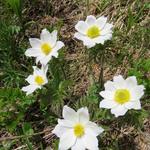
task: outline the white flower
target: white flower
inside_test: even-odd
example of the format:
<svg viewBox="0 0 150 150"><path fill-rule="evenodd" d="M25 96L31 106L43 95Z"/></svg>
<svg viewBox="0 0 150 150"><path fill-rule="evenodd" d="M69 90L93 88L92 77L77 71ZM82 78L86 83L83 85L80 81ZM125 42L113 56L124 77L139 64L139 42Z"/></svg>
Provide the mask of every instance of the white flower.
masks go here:
<svg viewBox="0 0 150 150"><path fill-rule="evenodd" d="M76 113L74 110L67 106L64 106L63 111L63 118L65 119L58 119L58 124L52 132L57 135L60 139L59 146L59 150L66 150L70 148L73 150L83 150L87 149L92 150L98 150L98 142L97 137L101 132L102 134L103 130L102 128L97 126L98 125L94 123L90 121L89 120L89 115L87 107L80 108Z"/></svg>
<svg viewBox="0 0 150 150"><path fill-rule="evenodd" d="M41 64L46 65L52 57L52 56L57 57L58 57L58 50L62 48L64 45L64 43L60 41L57 41L57 30L54 30L51 34L47 29L43 29L41 35L40 34L40 39L35 38L31 38L29 39L30 43L30 45L33 47L28 49L27 50L25 53L26 56L35 57L36 57L36 63L41 62Z"/></svg>
<svg viewBox="0 0 150 150"><path fill-rule="evenodd" d="M90 15L89 17L88 15L85 21L79 21L75 26L75 28L78 32L75 33L74 37L78 39L83 41L83 44L89 48L93 47L97 44L102 43L100 44L104 44L104 41L109 40L112 38L112 29L113 25L108 23L107 22L107 18L103 16L102 16L97 19L94 16Z"/></svg>
<svg viewBox="0 0 150 150"><path fill-rule="evenodd" d="M100 108L104 108L111 109L111 113L115 115L116 117L121 116L123 116L128 110L129 109L137 109L135 110L141 109L141 106L140 99L144 94L144 89L145 89L143 85L139 85L138 86L137 81L135 76L128 77L125 81L121 75L113 77L113 81L108 81L104 84L105 90L106 91L101 91L100 94L104 99L100 102Z"/></svg>
<svg viewBox="0 0 150 150"><path fill-rule="evenodd" d="M39 89L43 88L41 87L46 84L47 82L48 84L48 80L46 75L48 68L47 64L46 66L42 66L42 68L40 69L35 66L33 66L34 71L33 74L34 75L29 75L26 79L26 81L31 85L26 86L22 88L22 91L26 92L26 95L28 95L32 93L37 89L39 88Z"/></svg>

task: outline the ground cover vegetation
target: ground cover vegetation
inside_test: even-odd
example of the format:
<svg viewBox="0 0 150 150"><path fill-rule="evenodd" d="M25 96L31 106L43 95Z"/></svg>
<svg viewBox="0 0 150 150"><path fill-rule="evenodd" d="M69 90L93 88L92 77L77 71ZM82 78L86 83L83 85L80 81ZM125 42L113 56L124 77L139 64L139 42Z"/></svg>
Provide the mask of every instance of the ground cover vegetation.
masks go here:
<svg viewBox="0 0 150 150"><path fill-rule="evenodd" d="M150 144L150 56L149 35L150 3L146 0L129 0L127 1L121 0L42 0L5 0L0 2L0 78L0 142L0 150L36 150L49 149L56 150L60 147L59 132L55 129L63 124L57 120L62 118L67 119L66 112L71 112L75 115L74 110L81 115L86 114L84 118L88 118L94 126L96 130L98 125L101 130L96 135L99 149L106 150L150 150ZM77 24L81 20L85 21L89 15L95 16L97 18L103 16L107 17L107 22L113 25L111 35L107 36L107 40L102 42L92 43L79 35ZM121 114L112 109L105 100L111 96L103 93L109 91L113 87L115 83L119 86L123 84L115 78L127 80L134 84L134 88L131 92L126 90L127 86L115 92L116 101L122 105L130 100L131 96L137 93L136 86L141 85L140 95L138 95L139 105L138 109L124 110ZM35 45L28 39L35 38L40 39L42 31L46 34L53 33L53 39L56 35L57 30L57 43L54 48L44 42L42 46L46 56L53 50L57 50L51 56L42 58L35 59L27 50ZM74 126L74 132L77 137L81 137L88 126L84 129L81 123ZM87 34L91 39L103 32L94 25ZM38 86L27 89L28 83L25 79L30 75L36 79ZM110 86L106 86L107 81L112 81ZM124 97L120 99L120 93L123 93ZM75 150L78 149L76 144ZM78 36L74 35L78 32ZM131 81L130 75L133 77ZM32 85L30 81L28 85ZM41 73L43 78L40 77ZM94 30L94 36L92 31Z"/></svg>

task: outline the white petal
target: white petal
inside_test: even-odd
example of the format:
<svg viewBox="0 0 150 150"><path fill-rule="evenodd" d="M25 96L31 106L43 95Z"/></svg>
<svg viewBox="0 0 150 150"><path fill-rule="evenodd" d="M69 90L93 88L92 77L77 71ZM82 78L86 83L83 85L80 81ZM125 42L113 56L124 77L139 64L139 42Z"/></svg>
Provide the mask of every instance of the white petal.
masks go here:
<svg viewBox="0 0 150 150"><path fill-rule="evenodd" d="M128 109L124 107L126 106L122 105L119 105L116 107L111 109L111 113L115 115L115 117L126 115L124 114L126 113Z"/></svg>
<svg viewBox="0 0 150 150"><path fill-rule="evenodd" d="M104 99L113 100L114 98L114 92L110 91L102 91L99 93Z"/></svg>
<svg viewBox="0 0 150 150"><path fill-rule="evenodd" d="M107 17L102 16L98 18L96 22L97 26L98 25L102 30L105 25L107 21Z"/></svg>
<svg viewBox="0 0 150 150"><path fill-rule="evenodd" d="M47 55L49 56L46 56L41 59L40 60L41 64L43 65L47 65L50 60L52 57L52 55Z"/></svg>
<svg viewBox="0 0 150 150"><path fill-rule="evenodd" d="M51 34L51 41L52 39L51 43L52 47L56 44L57 38L57 32L58 34L57 30L54 30Z"/></svg>
<svg viewBox="0 0 150 150"><path fill-rule="evenodd" d="M44 57L46 56L40 55L42 56L37 56L36 59L36 63L37 65L39 61Z"/></svg>
<svg viewBox="0 0 150 150"><path fill-rule="evenodd" d="M59 150L67 150L72 147L75 143L76 142L76 138L73 133L73 130L69 130L66 132L60 137Z"/></svg>
<svg viewBox="0 0 150 150"><path fill-rule="evenodd" d="M80 122L84 124L86 124L89 120L89 113L87 107L85 107L78 109L78 111L77 112L79 116L79 122Z"/></svg>
<svg viewBox="0 0 150 150"><path fill-rule="evenodd" d="M109 23L106 23L104 27L104 29L109 30L111 30L113 28L113 24Z"/></svg>
<svg viewBox="0 0 150 150"><path fill-rule="evenodd" d="M111 35L112 33L112 29L113 25L108 23L106 23L106 24L102 30L101 31L101 35L105 35L110 33Z"/></svg>
<svg viewBox="0 0 150 150"><path fill-rule="evenodd" d="M83 35L77 32L76 32L74 36L76 38L84 42L82 43L86 46L88 47L86 48L90 48L95 46L96 44L94 41L86 36Z"/></svg>
<svg viewBox="0 0 150 150"><path fill-rule="evenodd" d="M101 32L101 36L102 36L106 37L104 36L109 35L109 40L111 36L112 39L112 31L108 30L102 30Z"/></svg>
<svg viewBox="0 0 150 150"><path fill-rule="evenodd" d="M138 109L136 110L141 109L141 105L140 100L136 100L138 101L131 101L123 105L128 109Z"/></svg>
<svg viewBox="0 0 150 150"><path fill-rule="evenodd" d="M58 52L53 52L52 55L53 57L57 58L59 54Z"/></svg>
<svg viewBox="0 0 150 150"><path fill-rule="evenodd" d="M137 86L137 81L135 76L131 76L130 78L129 76L126 80L126 86L131 88Z"/></svg>
<svg viewBox="0 0 150 150"><path fill-rule="evenodd" d="M32 56L33 57L37 57L41 55L41 50L38 48L30 48L26 50L25 55L31 57Z"/></svg>
<svg viewBox="0 0 150 150"><path fill-rule="evenodd" d="M49 31L47 29L43 29L41 33L40 38L42 41L48 42L49 40L50 38L51 40L51 35Z"/></svg>
<svg viewBox="0 0 150 150"><path fill-rule="evenodd" d="M115 87L118 88L125 88L125 82L124 78L120 75L116 76L115 75L113 79Z"/></svg>
<svg viewBox="0 0 150 150"><path fill-rule="evenodd" d="M64 46L64 43L60 41L57 41L55 47L53 48L53 52L56 52Z"/></svg>
<svg viewBox="0 0 150 150"><path fill-rule="evenodd" d="M94 41L89 38L88 38L84 40L83 43L86 47L87 45L87 48L91 48L95 46L96 44Z"/></svg>
<svg viewBox="0 0 150 150"><path fill-rule="evenodd" d="M39 70L40 69L36 66L32 66L33 70L35 74L38 74Z"/></svg>
<svg viewBox="0 0 150 150"><path fill-rule="evenodd" d="M57 32L55 29L51 34L47 29L43 29L41 33L40 37L43 43L46 43L44 42L49 43L52 47L56 44L57 36L56 38L57 34Z"/></svg>
<svg viewBox="0 0 150 150"><path fill-rule="evenodd" d="M86 132L83 139L84 144L87 149L92 150L98 150L98 141L94 133L90 132L90 130L86 130Z"/></svg>
<svg viewBox="0 0 150 150"><path fill-rule="evenodd" d="M77 113L71 108L66 105L63 107L63 118L70 121L74 122L78 122L79 120Z"/></svg>
<svg viewBox="0 0 150 150"><path fill-rule="evenodd" d="M33 75L29 75L25 80L30 84L34 84L35 83L34 78L34 76Z"/></svg>
<svg viewBox="0 0 150 150"><path fill-rule="evenodd" d="M73 128L74 124L72 121L63 119L58 119L58 124L61 126L72 128Z"/></svg>
<svg viewBox="0 0 150 150"><path fill-rule="evenodd" d="M40 69L38 67L35 66L33 66L34 72L33 72L33 77L35 79L36 76L41 76L43 79L44 80L44 83L42 85L46 84L48 82L47 76L46 76L44 68L43 68L43 64L42 64L42 68ZM34 84L36 83L34 82ZM46 66L45 66L46 67ZM46 69L46 68L45 69ZM37 84L37 83L36 84ZM41 87L41 86L40 87Z"/></svg>
<svg viewBox="0 0 150 150"><path fill-rule="evenodd" d="M82 40L82 41L86 40L86 36L78 32L77 31L74 35L74 37L78 39L78 40Z"/></svg>
<svg viewBox="0 0 150 150"><path fill-rule="evenodd" d="M39 39L35 38L29 38L30 45L34 48L40 48L41 46L41 41Z"/></svg>
<svg viewBox="0 0 150 150"><path fill-rule="evenodd" d="M94 42L98 44L100 44L98 43L105 44L103 43L107 40L110 40L112 38L112 34L110 33L111 34L102 35L93 39Z"/></svg>
<svg viewBox="0 0 150 150"><path fill-rule="evenodd" d="M48 69L48 65L42 65L41 69L45 76L47 73Z"/></svg>
<svg viewBox="0 0 150 150"><path fill-rule="evenodd" d="M87 31L88 26L84 21L80 21L75 25L75 29L79 32L83 34L86 34L86 29Z"/></svg>
<svg viewBox="0 0 150 150"><path fill-rule="evenodd" d="M90 26L96 23L96 18L94 16L90 15L89 17L88 15L85 21L86 23Z"/></svg>
<svg viewBox="0 0 150 150"><path fill-rule="evenodd" d="M92 39L95 43L100 44L98 43L105 44L103 43L107 40L110 40L112 38L112 34L108 34L104 35L97 37L93 39Z"/></svg>
<svg viewBox="0 0 150 150"><path fill-rule="evenodd" d="M86 128L91 129L89 130L93 131L94 134L95 132L95 136L97 136L103 132L104 130L104 129L100 127L95 123L90 121L86 124Z"/></svg>
<svg viewBox="0 0 150 150"><path fill-rule="evenodd" d="M137 100L134 104L134 108L132 108L138 110L141 109L141 104L140 100Z"/></svg>
<svg viewBox="0 0 150 150"><path fill-rule="evenodd" d="M132 109L134 106L134 102L132 101L130 101L124 104L124 106L128 109Z"/></svg>
<svg viewBox="0 0 150 150"><path fill-rule="evenodd" d="M82 138L77 138L76 143L72 146L71 150L85 150L85 147L83 143Z"/></svg>
<svg viewBox="0 0 150 150"><path fill-rule="evenodd" d="M104 84L105 90L112 91L112 92L116 90L116 89L113 82L112 81L108 81Z"/></svg>
<svg viewBox="0 0 150 150"><path fill-rule="evenodd" d="M119 76L114 76L113 81L116 82L123 82L124 80L123 76L121 75L117 75Z"/></svg>
<svg viewBox="0 0 150 150"><path fill-rule="evenodd" d="M41 70L36 66L32 66L33 70L34 70L33 74L34 76L41 75L42 75Z"/></svg>
<svg viewBox="0 0 150 150"><path fill-rule="evenodd" d="M24 87L23 86L22 91L26 92L26 95L28 95L34 92L38 87L34 85L29 85Z"/></svg>
<svg viewBox="0 0 150 150"><path fill-rule="evenodd" d="M65 127L58 124L54 129L52 132L54 134L58 137L60 137L69 130L71 129L66 127Z"/></svg>
<svg viewBox="0 0 150 150"><path fill-rule="evenodd" d="M109 100L105 99L100 102L100 106L98 107L103 108L107 108L108 109L116 107L118 104L114 101Z"/></svg>
<svg viewBox="0 0 150 150"><path fill-rule="evenodd" d="M109 40L112 38L112 33L110 33L102 36L104 40L104 41Z"/></svg>
<svg viewBox="0 0 150 150"><path fill-rule="evenodd" d="M143 85L139 85L131 89L131 98L133 101L136 100L140 99L144 94L144 89L145 89Z"/></svg>
<svg viewBox="0 0 150 150"><path fill-rule="evenodd" d="M44 85L48 83L48 81L47 76L44 80L43 86Z"/></svg>
<svg viewBox="0 0 150 150"><path fill-rule="evenodd" d="M45 56L47 57L40 61L42 62L40 63L47 64L48 62L52 57L53 56L57 58L58 56L58 50L62 48L64 45L64 43L60 41L57 41L55 46L52 51L48 56Z"/></svg>
<svg viewBox="0 0 150 150"><path fill-rule="evenodd" d="M93 41L98 44L104 44L105 38L104 40L103 36L101 36L94 38Z"/></svg>

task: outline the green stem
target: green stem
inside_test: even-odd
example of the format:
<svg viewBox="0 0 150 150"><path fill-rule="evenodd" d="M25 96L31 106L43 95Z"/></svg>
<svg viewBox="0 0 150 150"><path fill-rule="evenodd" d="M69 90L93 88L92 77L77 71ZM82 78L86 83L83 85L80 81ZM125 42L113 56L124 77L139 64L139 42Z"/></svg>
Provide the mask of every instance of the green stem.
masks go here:
<svg viewBox="0 0 150 150"><path fill-rule="evenodd" d="M66 79L67 79L65 71L63 66L62 65L61 63L60 66L64 77L66 81Z"/></svg>
<svg viewBox="0 0 150 150"><path fill-rule="evenodd" d="M28 137L25 137L25 141L29 150L33 150L32 145L30 142Z"/></svg>
<svg viewBox="0 0 150 150"><path fill-rule="evenodd" d="M104 49L103 51L100 58L100 71L99 78L98 82L100 83L100 87L102 90L103 86L104 80L103 82L104 74L104 58L105 54L104 53Z"/></svg>
<svg viewBox="0 0 150 150"><path fill-rule="evenodd" d="M65 81L67 78L67 77L62 63L58 60L61 70L63 74Z"/></svg>
<svg viewBox="0 0 150 150"><path fill-rule="evenodd" d="M58 58L54 58L56 62L60 68L65 80L67 79L67 78L63 65Z"/></svg>
<svg viewBox="0 0 150 150"><path fill-rule="evenodd" d="M86 50L88 53L88 71L90 76L90 78L91 76L95 83L95 80L92 66L92 60L90 54L90 49L85 48L87 49Z"/></svg>
<svg viewBox="0 0 150 150"><path fill-rule="evenodd" d="M12 37L11 42L11 48L12 56L15 60L17 58L17 54L16 49L17 45L16 47L16 39L13 35Z"/></svg>

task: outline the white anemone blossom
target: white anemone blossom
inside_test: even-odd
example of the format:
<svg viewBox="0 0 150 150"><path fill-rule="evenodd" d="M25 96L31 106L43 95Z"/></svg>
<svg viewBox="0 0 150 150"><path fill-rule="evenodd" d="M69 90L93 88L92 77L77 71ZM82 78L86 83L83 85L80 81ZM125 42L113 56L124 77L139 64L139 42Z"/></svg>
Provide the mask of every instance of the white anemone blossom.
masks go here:
<svg viewBox="0 0 150 150"><path fill-rule="evenodd" d="M87 107L83 107L78 110L77 112L67 106L64 106L63 109L63 118L65 119L58 119L58 124L54 129L52 132L57 135L60 139L59 146L59 150L66 150L71 148L71 150L83 150L87 149L92 150L98 150L98 143L97 136L101 133L103 132L103 128L97 126L97 124L93 122L89 121L89 115Z"/></svg>
<svg viewBox="0 0 150 150"><path fill-rule="evenodd" d="M94 16L90 15L89 17L88 15L85 21L79 21L75 26L75 28L77 31L74 36L76 38L83 41L83 44L89 48L93 47L97 44L102 43L100 44L104 44L104 41L109 40L112 38L112 29L113 25L109 23L107 23L107 17L102 16L96 19Z"/></svg>
<svg viewBox="0 0 150 150"><path fill-rule="evenodd" d="M49 82L48 81L46 74L47 74L48 66L47 64L46 66L42 66L42 68L40 69L35 66L33 66L33 71L34 69L33 75L29 75L26 79L26 80L29 84L29 85L22 88L22 91L26 92L26 95L28 95L32 93L37 89L41 89L43 85L44 85Z"/></svg>
<svg viewBox="0 0 150 150"><path fill-rule="evenodd" d="M120 74L119 76L115 76L113 79L113 81L108 81L104 84L105 90L100 92L100 94L103 98L103 99L100 103L100 108L104 108L111 109L111 113L115 115L115 117L122 116L130 109L134 109L138 110L142 108L141 107L140 99L144 94L144 89L145 89L143 85L139 85L138 86L137 81L135 76L131 76L126 79L124 79Z"/></svg>
<svg viewBox="0 0 150 150"><path fill-rule="evenodd" d="M58 57L58 50L62 48L64 45L64 43L60 41L57 41L57 30L54 30L51 34L47 29L43 29L40 36L40 39L35 38L31 38L29 39L30 43L30 44L32 48L27 49L25 53L26 56L32 57L36 57L36 63L38 63L40 61L41 64L46 65L52 57L52 56L57 57Z"/></svg>

